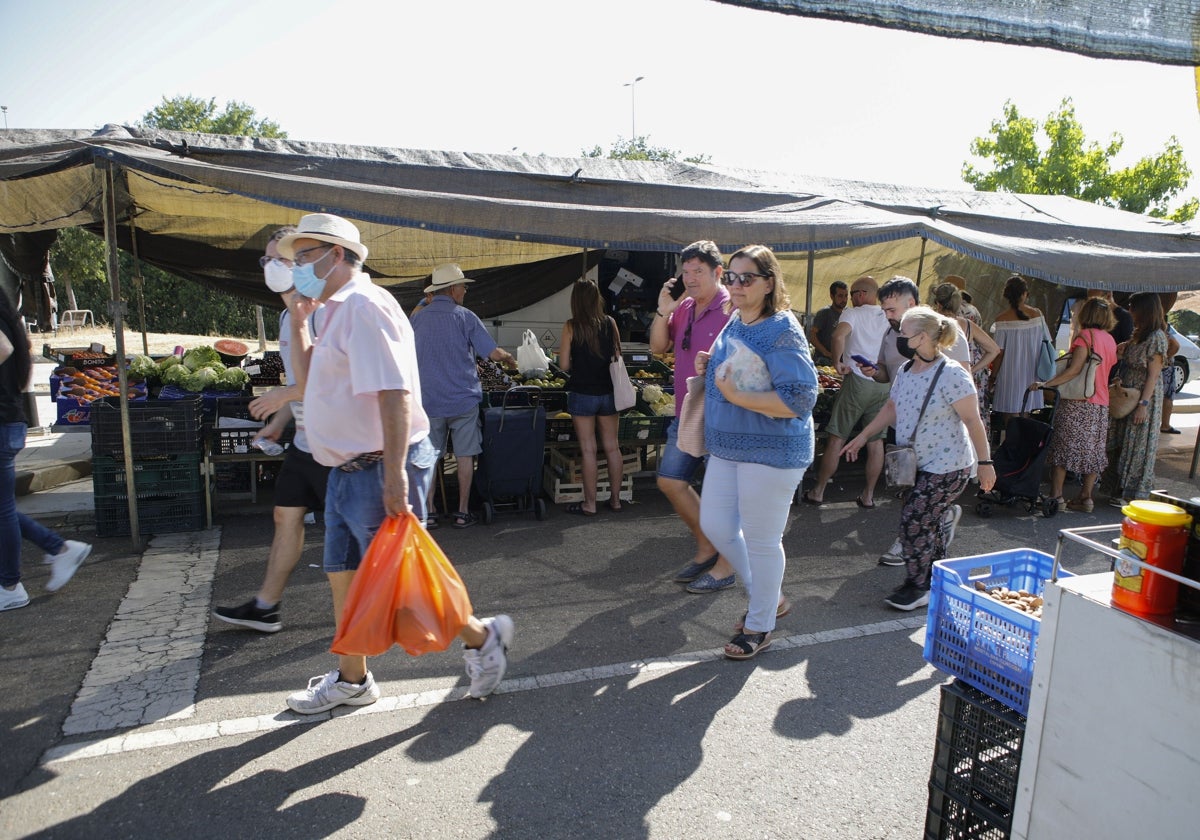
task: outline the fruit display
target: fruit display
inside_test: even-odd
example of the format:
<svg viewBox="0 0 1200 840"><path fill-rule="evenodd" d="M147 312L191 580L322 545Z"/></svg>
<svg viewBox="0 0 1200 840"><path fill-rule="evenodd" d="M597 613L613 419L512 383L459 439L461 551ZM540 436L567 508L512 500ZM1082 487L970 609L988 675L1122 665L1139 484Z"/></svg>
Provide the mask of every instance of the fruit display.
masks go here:
<svg viewBox="0 0 1200 840"><path fill-rule="evenodd" d="M65 366L55 369L52 375L58 377L55 398L69 398L81 404L85 404L101 398L120 395L118 373L115 364L82 369L71 366ZM145 382L131 375L128 395L131 400L146 396Z"/></svg>
<svg viewBox="0 0 1200 840"><path fill-rule="evenodd" d="M209 346L199 346L186 351L182 356L171 355L156 361L145 355L136 356L130 362L130 374L160 382L164 385L175 385L188 391L197 392L206 390L241 391L250 383L249 374L239 366L226 367L215 349Z"/></svg>
<svg viewBox="0 0 1200 840"><path fill-rule="evenodd" d="M1012 590L1004 586L998 586L990 589L981 581L975 581L974 588L991 598L1011 608L1028 614L1035 618L1041 618L1044 601L1042 597L1024 590Z"/></svg>
<svg viewBox="0 0 1200 840"><path fill-rule="evenodd" d="M818 377L818 384L822 390L840 390L842 382L842 375L838 373L834 367L830 366L818 366L816 369Z"/></svg>
<svg viewBox="0 0 1200 840"><path fill-rule="evenodd" d="M284 364L281 355L277 352L265 354L262 359L249 358L244 361L243 368L249 374L252 385L276 385L280 384L285 373Z"/></svg>
<svg viewBox="0 0 1200 840"><path fill-rule="evenodd" d="M658 353L652 354L654 358L673 369L675 364L675 352L666 352L664 353Z"/></svg>
<svg viewBox="0 0 1200 840"><path fill-rule="evenodd" d="M514 378L518 379L523 384L537 386L546 389L563 389L566 385L566 377L549 374L544 377L534 377L530 378L521 376L517 373Z"/></svg>
<svg viewBox="0 0 1200 840"><path fill-rule="evenodd" d="M498 363L492 360L477 357L476 361L477 371L483 390L487 392L498 391L505 391L512 387L514 383L513 377L508 374Z"/></svg>

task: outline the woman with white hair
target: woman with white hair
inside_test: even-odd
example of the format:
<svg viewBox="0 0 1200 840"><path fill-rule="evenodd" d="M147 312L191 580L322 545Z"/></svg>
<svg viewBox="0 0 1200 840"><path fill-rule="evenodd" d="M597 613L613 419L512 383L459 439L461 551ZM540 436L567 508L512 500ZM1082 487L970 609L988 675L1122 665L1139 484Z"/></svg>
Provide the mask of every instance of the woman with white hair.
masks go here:
<svg viewBox="0 0 1200 840"><path fill-rule="evenodd" d="M928 604L932 564L945 555L945 531L940 525L947 511L967 486L973 468L977 463L980 488L986 492L994 486L995 474L989 452L987 434L979 414L975 389L969 373L943 353L957 340L957 322L923 305L910 308L901 319L896 350L910 359L896 374L887 403L871 423L841 450L847 459L853 461L868 439L891 425L895 427L897 441L910 441L917 461L917 478L902 507L900 541L906 568L906 579L884 602L896 609L909 611Z"/></svg>

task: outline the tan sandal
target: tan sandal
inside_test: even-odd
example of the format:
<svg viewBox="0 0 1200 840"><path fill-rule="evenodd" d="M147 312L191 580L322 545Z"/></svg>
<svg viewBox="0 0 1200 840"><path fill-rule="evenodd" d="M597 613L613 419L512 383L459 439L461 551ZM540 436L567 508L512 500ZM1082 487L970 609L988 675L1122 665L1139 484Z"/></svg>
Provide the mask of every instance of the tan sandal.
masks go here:
<svg viewBox="0 0 1200 840"><path fill-rule="evenodd" d="M1073 499L1066 503L1066 507L1073 511L1092 513L1094 509L1094 501L1091 497L1086 499Z"/></svg>

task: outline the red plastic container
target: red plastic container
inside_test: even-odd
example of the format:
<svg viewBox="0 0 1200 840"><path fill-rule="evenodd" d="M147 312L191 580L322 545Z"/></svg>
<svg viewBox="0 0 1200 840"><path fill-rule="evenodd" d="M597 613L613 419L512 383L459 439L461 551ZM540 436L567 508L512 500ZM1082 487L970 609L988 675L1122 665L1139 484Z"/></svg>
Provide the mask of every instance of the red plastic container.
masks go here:
<svg viewBox="0 0 1200 840"><path fill-rule="evenodd" d="M1182 571L1192 517L1178 506L1159 502L1137 500L1121 508L1126 517L1122 523L1121 552L1128 552L1149 565L1176 574ZM1178 583L1128 562L1117 559L1114 568L1114 581L1111 598L1114 605L1132 613L1155 616L1175 613L1178 594Z"/></svg>

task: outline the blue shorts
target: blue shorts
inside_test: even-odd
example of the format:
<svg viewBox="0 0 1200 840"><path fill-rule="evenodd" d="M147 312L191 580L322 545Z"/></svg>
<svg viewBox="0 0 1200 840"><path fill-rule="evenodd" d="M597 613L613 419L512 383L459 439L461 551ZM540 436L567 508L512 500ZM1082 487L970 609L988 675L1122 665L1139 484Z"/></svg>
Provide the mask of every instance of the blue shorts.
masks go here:
<svg viewBox="0 0 1200 840"><path fill-rule="evenodd" d="M376 462L361 470L349 472L334 468L330 471L327 485L324 516L325 528L323 567L326 573L356 570L376 533L386 518L383 497L384 468L382 462ZM436 449L427 437L409 447L406 469L408 480L408 501L419 521L425 523L428 513L428 499L438 455Z"/></svg>
<svg viewBox="0 0 1200 840"><path fill-rule="evenodd" d="M690 482L701 465L705 463L705 458L693 456L683 452L677 447L678 429L678 418L672 420L667 429L667 443L661 448L658 472L658 477Z"/></svg>
<svg viewBox="0 0 1200 840"><path fill-rule="evenodd" d="M567 412L573 416L593 417L598 416L611 416L617 414L613 393L601 395L591 395L574 392L568 392Z"/></svg>

